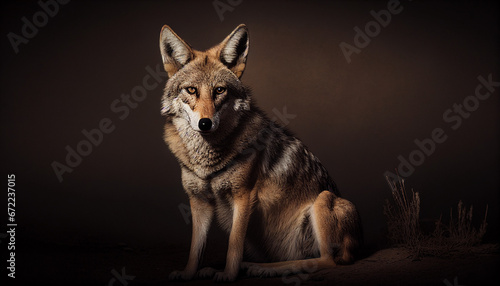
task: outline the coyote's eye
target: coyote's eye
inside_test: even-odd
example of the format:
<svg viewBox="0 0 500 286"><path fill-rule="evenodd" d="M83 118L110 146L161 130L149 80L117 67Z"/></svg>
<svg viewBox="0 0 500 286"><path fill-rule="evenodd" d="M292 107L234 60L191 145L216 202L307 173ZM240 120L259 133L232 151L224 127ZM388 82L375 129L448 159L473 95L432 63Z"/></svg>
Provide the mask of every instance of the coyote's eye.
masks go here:
<svg viewBox="0 0 500 286"><path fill-rule="evenodd" d="M185 88L187 92L191 95L193 95L197 93L197 89L194 87L189 87Z"/></svg>
<svg viewBox="0 0 500 286"><path fill-rule="evenodd" d="M215 93L218 95L224 93L226 90L226 88L222 87L216 87L215 89Z"/></svg>

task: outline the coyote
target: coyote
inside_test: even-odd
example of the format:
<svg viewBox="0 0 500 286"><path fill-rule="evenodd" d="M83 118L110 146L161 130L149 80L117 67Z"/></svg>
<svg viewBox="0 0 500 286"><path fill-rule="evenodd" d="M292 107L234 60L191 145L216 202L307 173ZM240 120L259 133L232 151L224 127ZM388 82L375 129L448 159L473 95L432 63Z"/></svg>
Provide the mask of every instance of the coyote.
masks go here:
<svg viewBox="0 0 500 286"><path fill-rule="evenodd" d="M249 34L246 26L241 24L219 44L203 52L194 49L177 35L169 26L163 26L160 35L160 48L163 62L168 78L162 99L162 114L166 118L164 140L180 163L183 187L189 198L192 216L192 241L187 265L183 271L173 271L168 279L177 280L189 280L193 278L212 278L218 282L235 280L242 268L250 276L274 276L322 269L353 262L355 250L359 248L362 238L360 219L355 206L349 201L340 197L337 187L319 160L304 145L285 128L272 121L256 106L248 89L240 80L245 69L249 46ZM222 228L230 234L225 269L221 272L209 267L198 270L199 262L214 215ZM249 262L243 262L244 251Z"/></svg>

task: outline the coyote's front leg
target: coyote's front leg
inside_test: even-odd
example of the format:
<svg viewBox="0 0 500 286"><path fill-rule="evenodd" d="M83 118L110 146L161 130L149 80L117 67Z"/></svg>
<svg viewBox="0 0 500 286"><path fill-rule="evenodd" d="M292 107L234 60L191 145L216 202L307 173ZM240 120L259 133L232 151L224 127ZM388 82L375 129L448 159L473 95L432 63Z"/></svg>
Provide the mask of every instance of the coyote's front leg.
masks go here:
<svg viewBox="0 0 500 286"><path fill-rule="evenodd" d="M232 228L230 232L228 249L225 268L223 272L219 272L215 274L214 281L221 282L234 281L238 274L243 255L245 238L251 211L251 191L246 191L248 192L239 193L234 197L233 206Z"/></svg>
<svg viewBox="0 0 500 286"><path fill-rule="evenodd" d="M188 263L183 271L173 271L169 276L169 280L191 280L194 276L196 274L201 256L206 242L207 234L211 224L214 210L213 206L206 201L193 195L190 197L190 201L192 220L192 238Z"/></svg>

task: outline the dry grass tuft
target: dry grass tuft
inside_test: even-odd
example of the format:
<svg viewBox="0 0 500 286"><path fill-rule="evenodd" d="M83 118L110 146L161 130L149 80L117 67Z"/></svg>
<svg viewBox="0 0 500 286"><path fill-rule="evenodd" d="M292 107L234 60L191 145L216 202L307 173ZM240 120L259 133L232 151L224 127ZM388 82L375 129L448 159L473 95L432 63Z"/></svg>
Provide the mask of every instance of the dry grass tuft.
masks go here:
<svg viewBox="0 0 500 286"><path fill-rule="evenodd" d="M388 183L392 191L392 201L386 200L384 207L384 213L387 218L388 232L388 237L392 243L402 246L412 251L413 255L417 258L423 256L438 256L442 257L469 252L472 247L481 243L483 236L486 234L488 206L487 205L484 217L479 228L474 227L473 222L473 206L468 208L460 201L458 204L456 214L450 208L450 217L448 225L442 222L442 216L436 221L435 228L433 232L429 234L423 234L421 230L419 222L420 204L420 198L419 193L412 190L408 192L404 184L404 180L400 178L398 181L391 181L387 178Z"/></svg>
<svg viewBox="0 0 500 286"><path fill-rule="evenodd" d="M411 248L417 245L421 238L421 234L419 226L420 197L418 192L411 191L411 195L408 195L403 181L402 179L397 182L389 182L392 192L393 203L387 200L384 206L384 213L387 217L389 239L394 243L405 245Z"/></svg>

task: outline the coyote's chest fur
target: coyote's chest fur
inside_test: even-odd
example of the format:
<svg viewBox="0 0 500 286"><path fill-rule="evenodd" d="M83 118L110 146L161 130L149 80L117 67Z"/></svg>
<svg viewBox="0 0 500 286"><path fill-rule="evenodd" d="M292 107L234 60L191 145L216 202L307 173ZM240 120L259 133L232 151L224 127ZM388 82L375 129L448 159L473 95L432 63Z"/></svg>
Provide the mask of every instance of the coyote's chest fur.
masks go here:
<svg viewBox="0 0 500 286"><path fill-rule="evenodd" d="M191 129L185 120L176 118L165 125L165 140L179 161L183 170L194 174L193 180L197 179L208 182L213 178L220 175L221 171L237 156L239 152L238 147L225 140L217 140L213 138L209 141L197 132Z"/></svg>

